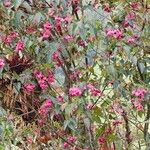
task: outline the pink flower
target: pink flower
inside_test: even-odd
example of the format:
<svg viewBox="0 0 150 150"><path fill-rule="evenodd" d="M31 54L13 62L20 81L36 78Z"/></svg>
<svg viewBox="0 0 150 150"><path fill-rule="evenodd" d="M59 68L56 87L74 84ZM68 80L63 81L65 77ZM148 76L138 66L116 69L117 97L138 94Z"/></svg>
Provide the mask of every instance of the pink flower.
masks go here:
<svg viewBox="0 0 150 150"><path fill-rule="evenodd" d="M52 59L55 63L56 61L56 64L57 66L61 66L63 64L63 60L59 57L59 52L57 51L52 54Z"/></svg>
<svg viewBox="0 0 150 150"><path fill-rule="evenodd" d="M10 2L12 1L4 1L4 3L3 3L5 7L10 7L12 3Z"/></svg>
<svg viewBox="0 0 150 150"><path fill-rule="evenodd" d="M32 144L34 141L33 142L33 137L32 136L28 136L27 139L28 143Z"/></svg>
<svg viewBox="0 0 150 150"><path fill-rule="evenodd" d="M90 110L91 110L93 106L93 102L92 104L91 102L87 104L86 108Z"/></svg>
<svg viewBox="0 0 150 150"><path fill-rule="evenodd" d="M16 38L18 37L16 36L20 35L16 32L11 32L10 34L11 38L15 39Z"/></svg>
<svg viewBox="0 0 150 150"><path fill-rule="evenodd" d="M104 11L109 12L107 13L111 12L111 8L107 5L104 7Z"/></svg>
<svg viewBox="0 0 150 150"><path fill-rule="evenodd" d="M53 53L52 55L52 59L55 63L56 62L59 60L59 52L57 51Z"/></svg>
<svg viewBox="0 0 150 150"><path fill-rule="evenodd" d="M122 115L124 111L123 111L122 107L118 104L113 104L113 110L120 115Z"/></svg>
<svg viewBox="0 0 150 150"><path fill-rule="evenodd" d="M45 30L49 30L52 29L52 24L48 22L46 22L43 26Z"/></svg>
<svg viewBox="0 0 150 150"><path fill-rule="evenodd" d="M52 107L53 105L53 103L51 99L47 99L43 104L42 107L46 109Z"/></svg>
<svg viewBox="0 0 150 150"><path fill-rule="evenodd" d="M18 41L18 43L16 45L15 51L17 52L22 51L25 47L25 46L23 41Z"/></svg>
<svg viewBox="0 0 150 150"><path fill-rule="evenodd" d="M45 124L46 122L47 121L43 119L39 119L38 122L39 125L41 126Z"/></svg>
<svg viewBox="0 0 150 150"><path fill-rule="evenodd" d="M1 39L3 40L5 44L10 45L12 43L13 39L9 34L5 39Z"/></svg>
<svg viewBox="0 0 150 150"><path fill-rule="evenodd" d="M42 90L44 90L48 88L48 86L46 80L42 79L41 79L39 80L38 81L38 82Z"/></svg>
<svg viewBox="0 0 150 150"><path fill-rule="evenodd" d="M5 64L4 59L1 59L0 57L0 69L2 69L3 68Z"/></svg>
<svg viewBox="0 0 150 150"><path fill-rule="evenodd" d="M114 126L119 126L117 125L122 124L122 121L118 120L114 120L113 123Z"/></svg>
<svg viewBox="0 0 150 150"><path fill-rule="evenodd" d="M71 143L75 142L77 139L77 137L72 136L68 138L68 141Z"/></svg>
<svg viewBox="0 0 150 150"><path fill-rule="evenodd" d="M140 104L136 106L137 110L139 111L143 111L144 109L142 105Z"/></svg>
<svg viewBox="0 0 150 150"><path fill-rule="evenodd" d="M87 84L87 88L92 90L93 88L94 90L94 86L91 84Z"/></svg>
<svg viewBox="0 0 150 150"><path fill-rule="evenodd" d="M64 41L65 40L68 42L72 42L74 38L72 37L74 36L67 35L64 37Z"/></svg>
<svg viewBox="0 0 150 150"><path fill-rule="evenodd" d="M69 146L69 145L66 141L63 146L64 148L68 148Z"/></svg>
<svg viewBox="0 0 150 150"><path fill-rule="evenodd" d="M42 105L39 110L40 111L38 111L41 116L46 117L47 117L48 114L50 110L53 105L53 102L49 99L47 99Z"/></svg>
<svg viewBox="0 0 150 150"><path fill-rule="evenodd" d="M93 96L101 96L102 94L101 90L94 88L90 90L90 91Z"/></svg>
<svg viewBox="0 0 150 150"><path fill-rule="evenodd" d="M42 32L42 36L45 40L46 39L50 37L52 37L52 34L50 30L46 29L47 30L43 30Z"/></svg>
<svg viewBox="0 0 150 150"><path fill-rule="evenodd" d="M47 78L47 82L50 84L53 84L55 81L54 75L53 74L49 74Z"/></svg>
<svg viewBox="0 0 150 150"><path fill-rule="evenodd" d="M72 16L71 15L67 15L64 19L64 22L67 24L71 23L72 19Z"/></svg>
<svg viewBox="0 0 150 150"><path fill-rule="evenodd" d="M144 99L145 95L149 92L145 89L143 88L139 88L135 89L132 93L132 95L133 95L142 99Z"/></svg>
<svg viewBox="0 0 150 150"><path fill-rule="evenodd" d="M57 96L56 98L58 102L64 102L64 98L61 96Z"/></svg>
<svg viewBox="0 0 150 150"><path fill-rule="evenodd" d="M131 20L135 19L136 15L134 12L130 12L130 14L129 12L125 18L125 20Z"/></svg>
<svg viewBox="0 0 150 150"><path fill-rule="evenodd" d="M84 40L80 40L78 43L79 46L86 47L87 45L87 44Z"/></svg>
<svg viewBox="0 0 150 150"><path fill-rule="evenodd" d="M132 9L135 9L133 10L138 9L139 9L140 5L138 2L132 2L131 5Z"/></svg>
<svg viewBox="0 0 150 150"><path fill-rule="evenodd" d="M107 29L106 31L106 35L109 37L113 37L114 33L114 30L112 29Z"/></svg>
<svg viewBox="0 0 150 150"><path fill-rule="evenodd" d="M75 70L74 72L70 74L70 79L74 80L78 78L80 74L80 71L79 70Z"/></svg>
<svg viewBox="0 0 150 150"><path fill-rule="evenodd" d="M104 144L106 142L106 138L103 136L102 136L98 138L98 140L100 144Z"/></svg>
<svg viewBox="0 0 150 150"><path fill-rule="evenodd" d="M135 42L135 38L132 37L128 39L127 42L129 44L134 44Z"/></svg>
<svg viewBox="0 0 150 150"><path fill-rule="evenodd" d="M106 31L106 35L109 37L114 37L114 38L119 40L123 38L123 34L121 30L117 29L107 29Z"/></svg>
<svg viewBox="0 0 150 150"><path fill-rule="evenodd" d="M29 84L25 84L24 87L27 92L33 92L35 88L35 85L31 83L27 83Z"/></svg>
<svg viewBox="0 0 150 150"><path fill-rule="evenodd" d="M37 70L36 69L33 73L36 77L37 78L39 79L44 77L43 73Z"/></svg>
<svg viewBox="0 0 150 150"><path fill-rule="evenodd" d="M76 87L73 87L69 89L69 95L72 96L81 96L82 94L82 90L81 92L80 88Z"/></svg>
<svg viewBox="0 0 150 150"><path fill-rule="evenodd" d="M28 28L27 26L26 33L30 34L36 32L36 29L33 27L29 26Z"/></svg>
<svg viewBox="0 0 150 150"><path fill-rule="evenodd" d="M113 37L119 40L123 38L123 34L121 30L117 29L115 31L114 29Z"/></svg>

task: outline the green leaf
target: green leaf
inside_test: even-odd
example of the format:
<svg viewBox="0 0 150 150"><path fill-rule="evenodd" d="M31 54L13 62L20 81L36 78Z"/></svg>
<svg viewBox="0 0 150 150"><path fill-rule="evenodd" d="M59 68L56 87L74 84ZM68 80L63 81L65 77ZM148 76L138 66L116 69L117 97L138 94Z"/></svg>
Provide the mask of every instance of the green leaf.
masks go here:
<svg viewBox="0 0 150 150"><path fill-rule="evenodd" d="M144 63L138 63L139 68L142 74L143 72L144 74L145 68L145 67Z"/></svg>
<svg viewBox="0 0 150 150"><path fill-rule="evenodd" d="M117 75L116 70L113 64L112 64L107 67L109 74L113 75L115 77Z"/></svg>
<svg viewBox="0 0 150 150"><path fill-rule="evenodd" d="M15 0L14 5L15 10L17 10L21 4L22 4L23 0Z"/></svg>
<svg viewBox="0 0 150 150"><path fill-rule="evenodd" d="M5 150L4 146L2 145L0 145L0 150Z"/></svg>

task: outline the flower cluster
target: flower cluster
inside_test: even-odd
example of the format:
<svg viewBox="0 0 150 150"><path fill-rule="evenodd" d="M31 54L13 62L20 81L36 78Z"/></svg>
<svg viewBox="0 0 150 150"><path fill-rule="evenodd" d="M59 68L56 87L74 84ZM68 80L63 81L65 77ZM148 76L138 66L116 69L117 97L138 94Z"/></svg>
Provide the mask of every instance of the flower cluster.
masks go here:
<svg viewBox="0 0 150 150"><path fill-rule="evenodd" d="M16 45L15 50L17 52L24 50L25 46L24 42L22 41L18 41Z"/></svg>
<svg viewBox="0 0 150 150"><path fill-rule="evenodd" d="M73 143L76 142L77 138L77 137L72 136L67 138L67 142L64 143L64 148L69 148L69 143Z"/></svg>
<svg viewBox="0 0 150 150"><path fill-rule="evenodd" d="M82 92L80 88L78 87L73 87L69 89L69 95L73 97L76 96L81 96L82 94Z"/></svg>
<svg viewBox="0 0 150 150"><path fill-rule="evenodd" d="M4 59L0 58L0 69L2 69L3 68L5 64Z"/></svg>
<svg viewBox="0 0 150 150"><path fill-rule="evenodd" d="M35 85L31 83L28 83L24 85L24 87L27 93L28 92L33 92L36 86Z"/></svg>
<svg viewBox="0 0 150 150"><path fill-rule="evenodd" d="M53 104L52 100L48 99L47 100L46 99L42 105L39 110L39 114L44 117L47 117L48 114L53 105Z"/></svg>
<svg viewBox="0 0 150 150"><path fill-rule="evenodd" d="M55 80L54 76L52 72L47 70L48 74L47 78L41 71L35 70L34 73L35 76L41 89L44 90L48 88L48 84L52 84L56 81Z"/></svg>
<svg viewBox="0 0 150 150"><path fill-rule="evenodd" d="M106 30L106 34L108 37L112 37L118 40L122 39L123 37L123 32L121 30L117 29L108 29Z"/></svg>
<svg viewBox="0 0 150 150"><path fill-rule="evenodd" d="M144 100L145 96L148 92L146 89L142 88L139 88L135 89L132 93L132 95L136 98L131 99L131 101L133 105L138 111L142 111L143 109L142 101Z"/></svg>

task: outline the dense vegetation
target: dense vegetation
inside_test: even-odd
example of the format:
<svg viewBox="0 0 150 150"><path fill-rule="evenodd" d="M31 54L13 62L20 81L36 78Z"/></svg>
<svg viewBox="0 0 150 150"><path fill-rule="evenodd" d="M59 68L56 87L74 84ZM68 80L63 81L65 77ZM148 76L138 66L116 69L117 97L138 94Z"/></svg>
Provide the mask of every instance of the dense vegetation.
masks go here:
<svg viewBox="0 0 150 150"><path fill-rule="evenodd" d="M64 150L145 150L150 148L150 96L149 92L150 84L150 0L84 0L0 0L0 97L1 101L0 114L0 150L11 149L18 150Z"/></svg>

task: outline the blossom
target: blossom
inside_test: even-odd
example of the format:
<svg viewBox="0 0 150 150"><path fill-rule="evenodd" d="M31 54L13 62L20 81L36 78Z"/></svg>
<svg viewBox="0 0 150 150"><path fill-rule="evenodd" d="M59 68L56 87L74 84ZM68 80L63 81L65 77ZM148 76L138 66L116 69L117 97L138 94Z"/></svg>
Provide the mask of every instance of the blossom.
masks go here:
<svg viewBox="0 0 150 150"><path fill-rule="evenodd" d="M92 104L94 103L89 102L86 106L86 108L90 110L91 109L92 109L94 105Z"/></svg>
<svg viewBox="0 0 150 150"><path fill-rule="evenodd" d="M52 59L55 63L56 61L56 65L59 66L63 64L63 60L61 58L60 60L59 51L58 50L52 54Z"/></svg>
<svg viewBox="0 0 150 150"><path fill-rule="evenodd" d="M72 96L81 96L82 94L82 92L79 87L73 87L69 89L69 95Z"/></svg>
<svg viewBox="0 0 150 150"><path fill-rule="evenodd" d="M113 123L114 126L119 126L117 125L122 124L122 121L118 120L114 120Z"/></svg>
<svg viewBox="0 0 150 150"><path fill-rule="evenodd" d="M5 44L10 45L12 43L13 39L13 38L9 35L4 38L1 39L3 40Z"/></svg>
<svg viewBox="0 0 150 150"><path fill-rule="evenodd" d="M125 18L125 20L131 20L135 19L136 15L134 12L130 12L130 14L129 12Z"/></svg>
<svg viewBox="0 0 150 150"><path fill-rule="evenodd" d="M69 145L66 141L63 145L64 148L68 148L69 146Z"/></svg>
<svg viewBox="0 0 150 150"><path fill-rule="evenodd" d="M48 99L45 101L44 102L40 108L39 110L39 114L44 117L47 117L48 113L49 113L50 109L53 105L53 103L51 99Z"/></svg>
<svg viewBox="0 0 150 150"><path fill-rule="evenodd" d="M27 26L26 33L30 34L35 32L37 30L33 27L29 26L28 28Z"/></svg>
<svg viewBox="0 0 150 150"><path fill-rule="evenodd" d="M119 40L122 39L123 35L122 31L118 29L116 29L115 31L114 29L113 37Z"/></svg>
<svg viewBox="0 0 150 150"><path fill-rule="evenodd" d="M64 36L64 40L66 40L68 42L74 41L72 40L74 39L73 36L69 35L65 35L67 36Z"/></svg>
<svg viewBox="0 0 150 150"><path fill-rule="evenodd" d="M4 3L3 3L5 7L10 7L12 3L10 2L12 1L4 1Z"/></svg>
<svg viewBox="0 0 150 150"><path fill-rule="evenodd" d="M133 9L136 10L134 9L139 9L140 5L140 3L136 2L132 2L131 5L132 9Z"/></svg>
<svg viewBox="0 0 150 150"><path fill-rule="evenodd" d="M58 102L64 102L64 98L61 96L57 96L56 98Z"/></svg>
<svg viewBox="0 0 150 150"><path fill-rule="evenodd" d="M138 97L142 99L144 99L145 95L149 92L145 89L143 88L139 88L135 89L132 93L132 95Z"/></svg>
<svg viewBox="0 0 150 150"><path fill-rule="evenodd" d="M24 87L27 92L33 92L35 88L35 85L31 83L27 83L29 84L25 84Z"/></svg>
<svg viewBox="0 0 150 150"><path fill-rule="evenodd" d="M28 136L27 139L28 143L32 144L34 141L32 136Z"/></svg>
<svg viewBox="0 0 150 150"><path fill-rule="evenodd" d="M98 138L98 140L100 144L104 144L106 142L106 138L103 136L102 136Z"/></svg>
<svg viewBox="0 0 150 150"><path fill-rule="evenodd" d="M54 75L50 73L49 74L47 78L47 81L49 84L53 84L55 81Z"/></svg>
<svg viewBox="0 0 150 150"><path fill-rule="evenodd" d="M39 79L44 77L43 73L37 70L35 70L33 74Z"/></svg>
<svg viewBox="0 0 150 150"><path fill-rule="evenodd" d="M45 30L49 30L52 29L52 24L48 22L46 22L46 24L45 22L43 26Z"/></svg>
<svg viewBox="0 0 150 150"><path fill-rule="evenodd" d="M12 31L9 35L14 39L18 37L16 36L20 35L18 33L14 31L13 33Z"/></svg>
<svg viewBox="0 0 150 150"><path fill-rule="evenodd" d="M107 5L104 6L104 11L109 12L107 13L111 12L111 8Z"/></svg>
<svg viewBox="0 0 150 150"><path fill-rule="evenodd" d="M80 74L81 74L79 70L74 70L74 72L69 75L70 79L74 80L78 78Z"/></svg>
<svg viewBox="0 0 150 150"><path fill-rule="evenodd" d="M48 88L47 82L45 77L44 79L42 79L38 80L38 82L42 90L44 90Z"/></svg>
<svg viewBox="0 0 150 150"><path fill-rule="evenodd" d="M68 138L68 141L72 143L76 141L77 139L77 137L72 136Z"/></svg>
<svg viewBox="0 0 150 150"><path fill-rule="evenodd" d="M53 103L51 99L47 99L43 104L42 107L46 109L52 107L53 105Z"/></svg>
<svg viewBox="0 0 150 150"><path fill-rule="evenodd" d="M136 109L139 111L143 111L144 109L142 105L140 104L136 106Z"/></svg>
<svg viewBox="0 0 150 150"><path fill-rule="evenodd" d="M35 70L33 74L35 75L38 81L38 83L40 87L43 90L47 89L48 88L48 85L47 84L49 82L50 83L50 78L49 77L48 78L44 76L44 74L41 71ZM52 78L51 79L52 79ZM49 81L48 80L49 80ZM52 80L51 80L52 81Z"/></svg>
<svg viewBox="0 0 150 150"><path fill-rule="evenodd" d="M2 69L3 68L5 64L4 59L0 58L0 69Z"/></svg>
<svg viewBox="0 0 150 150"><path fill-rule="evenodd" d="M119 40L123 38L123 32L121 30L117 29L108 29L106 30L106 34L108 37L112 37Z"/></svg>
<svg viewBox="0 0 150 150"><path fill-rule="evenodd" d="M90 91L93 96L101 96L102 94L101 90L94 88L90 90Z"/></svg>
<svg viewBox="0 0 150 150"><path fill-rule="evenodd" d="M25 48L24 42L22 41L18 41L16 45L15 50L16 52L21 51Z"/></svg>
<svg viewBox="0 0 150 150"><path fill-rule="evenodd" d="M50 30L46 29L47 30L43 30L42 33L42 38L46 39L53 36L52 35L52 34Z"/></svg>
<svg viewBox="0 0 150 150"><path fill-rule="evenodd" d="M87 43L83 40L79 40L78 45L84 47L88 46L87 45Z"/></svg>
<svg viewBox="0 0 150 150"><path fill-rule="evenodd" d="M55 63L56 62L59 60L59 52L57 51L53 53L52 55L52 59Z"/></svg>
<svg viewBox="0 0 150 150"><path fill-rule="evenodd" d="M132 37L127 39L127 43L132 44L136 43L135 42L135 38Z"/></svg>

